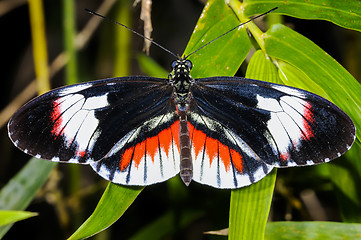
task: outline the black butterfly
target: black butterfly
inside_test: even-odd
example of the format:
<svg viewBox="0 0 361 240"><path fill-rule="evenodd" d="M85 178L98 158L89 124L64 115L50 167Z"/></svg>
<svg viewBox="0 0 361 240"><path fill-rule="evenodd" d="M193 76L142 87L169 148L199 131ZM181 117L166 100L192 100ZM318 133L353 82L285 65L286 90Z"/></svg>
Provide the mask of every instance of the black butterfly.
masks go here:
<svg viewBox="0 0 361 240"><path fill-rule="evenodd" d="M58 162L89 164L102 177L112 182L127 185L147 185L167 180L179 173L187 186L192 180L219 188L236 188L248 185L258 181L268 174L274 167L285 167L311 165L329 161L340 156L350 148L355 139L355 127L351 119L341 110L331 102L307 91L290 87L238 77L215 77L194 79L189 75L193 64L185 57L174 61L172 65L172 71L168 79L139 76L106 79L59 88L35 98L16 112L8 124L9 136L15 145L26 153L36 157Z"/></svg>

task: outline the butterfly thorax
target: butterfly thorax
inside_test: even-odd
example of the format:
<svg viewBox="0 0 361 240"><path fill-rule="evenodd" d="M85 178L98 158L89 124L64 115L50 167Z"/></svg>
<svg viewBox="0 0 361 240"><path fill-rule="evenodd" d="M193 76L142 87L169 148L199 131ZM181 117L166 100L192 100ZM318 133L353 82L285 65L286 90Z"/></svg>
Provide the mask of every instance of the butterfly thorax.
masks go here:
<svg viewBox="0 0 361 240"><path fill-rule="evenodd" d="M180 175L184 183L188 186L191 181L193 176L193 168L190 145L189 132L187 120L187 114L190 104L192 96L190 90L191 87L194 82L190 75L190 71L192 67L192 63L188 60L182 59L178 59L180 60L175 60L172 64L173 71L170 75L170 82L173 87L173 98L174 102L179 118L179 132L180 154Z"/></svg>
<svg viewBox="0 0 361 240"><path fill-rule="evenodd" d="M181 104L189 104L191 99L190 88L194 81L190 75L190 71L192 67L192 63L188 60L183 59L179 59L172 62L172 72L169 76L171 85L173 86L173 99L176 105Z"/></svg>

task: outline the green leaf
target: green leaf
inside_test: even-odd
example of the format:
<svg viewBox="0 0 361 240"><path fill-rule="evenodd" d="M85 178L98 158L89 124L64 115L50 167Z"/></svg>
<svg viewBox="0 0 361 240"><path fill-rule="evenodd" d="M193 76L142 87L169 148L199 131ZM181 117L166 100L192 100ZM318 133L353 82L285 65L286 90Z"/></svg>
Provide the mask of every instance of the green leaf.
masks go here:
<svg viewBox="0 0 361 240"><path fill-rule="evenodd" d="M133 202L143 188L139 187L127 187L111 183L109 183L105 191L96 208L92 214L77 230L69 239L80 239L87 238L96 234L102 231L110 226L123 215L123 214Z"/></svg>
<svg viewBox="0 0 361 240"><path fill-rule="evenodd" d="M265 229L271 204L276 177L276 169L274 169L267 176L258 182L246 187L234 190L232 190L230 207L229 228L229 240L240 239L264 240Z"/></svg>
<svg viewBox="0 0 361 240"><path fill-rule="evenodd" d="M37 213L24 211L6 211L0 210L0 226L1 226L13 223L38 215Z"/></svg>
<svg viewBox="0 0 361 240"><path fill-rule="evenodd" d="M361 31L361 1L357 0L339 0L335 1L329 0L328 1L322 0L286 0L288 1L280 0L244 0L245 14L249 16L265 12L275 7L279 8L274 12L277 13L299 18L306 19L313 19L326 20L345 28Z"/></svg>
<svg viewBox="0 0 361 240"><path fill-rule="evenodd" d="M360 239L361 235L361 224L352 224L332 222L272 222L267 224L267 229L265 237L265 240L275 240L273 239L282 240L296 239L299 240L349 240Z"/></svg>
<svg viewBox="0 0 361 240"><path fill-rule="evenodd" d="M330 98L326 92L322 89L317 82L313 81L304 73L297 68L281 60L278 60L277 63L279 70L279 76L283 84L285 84L289 86L297 87L303 89L312 89L312 92L327 99L331 99Z"/></svg>
<svg viewBox="0 0 361 240"><path fill-rule="evenodd" d="M249 78L260 80L262 80L275 83L280 83L281 81L278 75L278 70L269 58L265 56L265 55L261 50L257 50L253 55L249 63L247 68L246 77Z"/></svg>
<svg viewBox="0 0 361 240"><path fill-rule="evenodd" d="M52 170L57 164L56 163L34 158L32 158L23 168L23 169L16 174L1 190L0 195L0 209L5 210L24 210L30 203L39 189L43 186L47 179L49 174ZM11 227L11 225L0 226L0 238L4 236Z"/></svg>
<svg viewBox="0 0 361 240"><path fill-rule="evenodd" d="M275 60L281 60L290 64L298 69L306 75L318 85L309 84L308 91L319 91L320 87L333 102L347 113L353 120L356 126L359 139L361 135L361 115L358 113L361 108L361 86L348 71L343 68L340 64L320 48L308 39L281 24L275 24L266 33L264 37L266 53Z"/></svg>
<svg viewBox="0 0 361 240"><path fill-rule="evenodd" d="M193 78L216 76L233 76L236 72L246 57L250 49L251 45L246 29L242 27L213 42L192 55L189 58L192 62L194 66L191 73ZM207 43L239 24L239 21L230 8L221 1L212 0L208 1L199 19L192 35L185 51L184 55L187 55L203 46Z"/></svg>
<svg viewBox="0 0 361 240"><path fill-rule="evenodd" d="M229 239L263 239L264 233L274 189L277 169L274 169L271 173L260 181L247 187L235 190L232 190L231 197L230 211L229 230ZM268 57L259 49L252 57L247 67L246 77L271 82L279 82L279 80L276 68Z"/></svg>

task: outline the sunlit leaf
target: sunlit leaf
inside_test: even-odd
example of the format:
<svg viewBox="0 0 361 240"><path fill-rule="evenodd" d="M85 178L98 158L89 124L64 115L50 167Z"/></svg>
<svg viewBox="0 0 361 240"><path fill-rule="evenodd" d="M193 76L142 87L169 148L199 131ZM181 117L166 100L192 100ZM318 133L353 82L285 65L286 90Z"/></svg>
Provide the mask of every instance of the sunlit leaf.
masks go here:
<svg viewBox="0 0 361 240"><path fill-rule="evenodd" d="M215 76L233 76L246 57L250 49L251 45L246 29L242 27L213 42L204 48L195 53L189 58L192 62L194 67L191 73L192 77L195 78ZM214 39L235 26L239 25L239 21L230 8L221 1L212 0L207 3L198 21L184 54L187 55L203 46L210 41Z"/></svg>
<svg viewBox="0 0 361 240"><path fill-rule="evenodd" d="M275 7L278 7L276 13L304 19L316 19L329 21L343 27L356 30L361 31L361 1L357 0L339 0L335 1L315 0L262 0L263 1L255 0L244 0L245 12L248 16L263 13Z"/></svg>
<svg viewBox="0 0 361 240"><path fill-rule="evenodd" d="M22 170L17 173L0 191L0 209L5 210L23 210L27 208L27 207L33 199L38 190L42 187L48 178L48 176L51 171L57 164L57 163L45 161L40 159L33 158L24 166ZM0 238L5 235L8 230L10 229L11 225L0 226Z"/></svg>
<svg viewBox="0 0 361 240"><path fill-rule="evenodd" d="M0 226L1 226L13 223L38 215L37 213L24 211L6 211L0 210Z"/></svg>
<svg viewBox="0 0 361 240"><path fill-rule="evenodd" d="M94 235L99 232L102 231L110 226L123 215L123 214L133 202L143 188L139 187L125 187L117 184L109 183L108 186L98 204L96 208L92 214L77 230L69 239L80 239L87 238Z"/></svg>
<svg viewBox="0 0 361 240"><path fill-rule="evenodd" d="M361 233L361 224L354 224L331 222L272 222L267 224L267 228L265 238L265 240L287 240L291 239L304 240L351 240L360 239Z"/></svg>

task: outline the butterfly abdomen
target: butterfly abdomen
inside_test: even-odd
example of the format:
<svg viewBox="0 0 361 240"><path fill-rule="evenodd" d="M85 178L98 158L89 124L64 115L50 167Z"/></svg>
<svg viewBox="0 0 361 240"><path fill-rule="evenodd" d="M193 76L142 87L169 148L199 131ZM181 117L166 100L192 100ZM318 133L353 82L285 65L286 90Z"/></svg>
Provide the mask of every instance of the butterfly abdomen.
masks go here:
<svg viewBox="0 0 361 240"><path fill-rule="evenodd" d="M186 185L188 186L192 179L193 175L193 168L190 142L189 131L187 117L187 111L188 107L182 106L184 107L178 106L177 107L180 121L179 124L179 132L180 154L180 174L181 178Z"/></svg>

